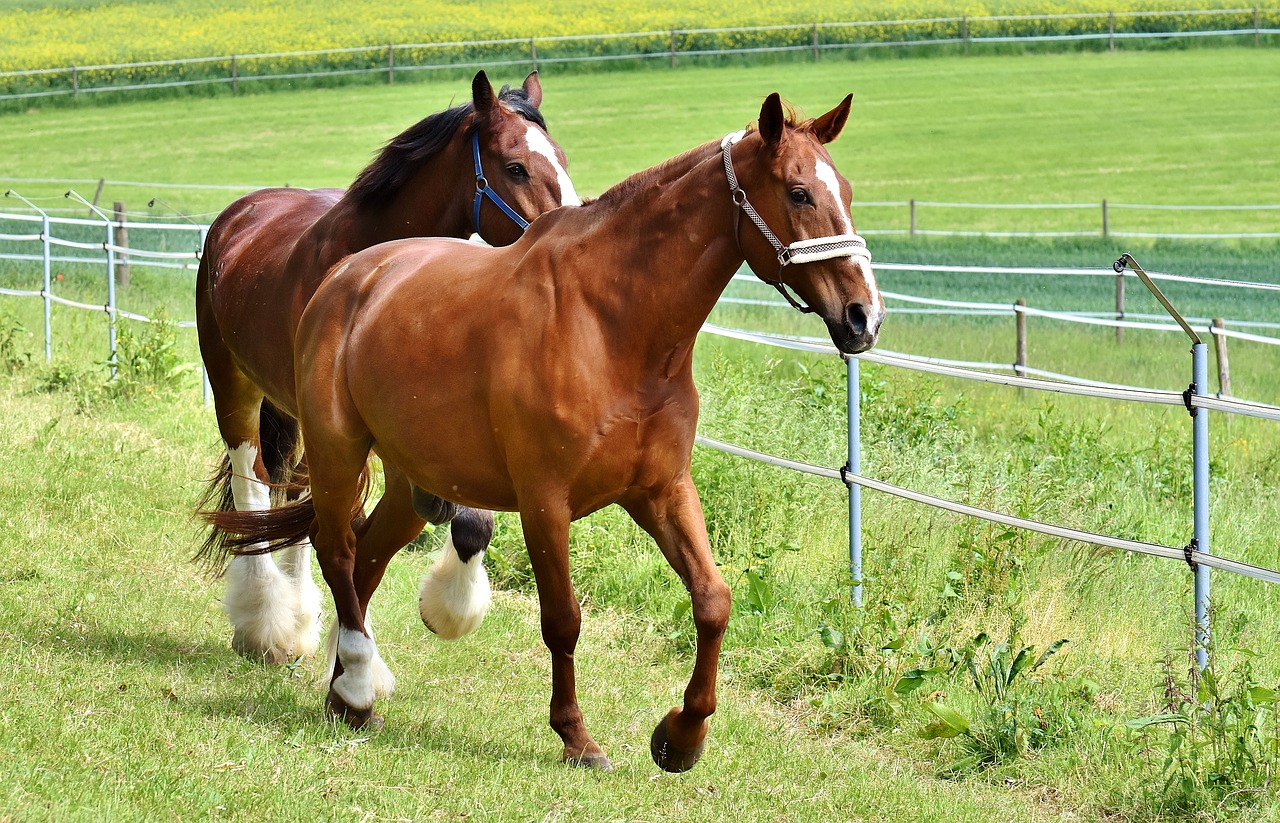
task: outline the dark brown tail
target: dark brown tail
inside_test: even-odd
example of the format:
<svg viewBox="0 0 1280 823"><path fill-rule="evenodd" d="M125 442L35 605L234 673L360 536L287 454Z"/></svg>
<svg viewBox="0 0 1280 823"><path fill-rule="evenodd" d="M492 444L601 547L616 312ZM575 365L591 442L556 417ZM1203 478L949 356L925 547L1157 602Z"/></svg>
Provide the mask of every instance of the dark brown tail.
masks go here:
<svg viewBox="0 0 1280 823"><path fill-rule="evenodd" d="M305 476L294 475L301 450L300 428L297 421L264 399L260 413L260 431L261 455L271 481L273 502L283 502L284 496L300 483L305 486ZM208 482L195 507L210 526L209 532L193 560L207 567L215 574L221 574L230 555L235 553L235 541L209 514L235 512L232 484L232 469L229 456L224 452L221 462Z"/></svg>
<svg viewBox="0 0 1280 823"><path fill-rule="evenodd" d="M224 556L260 555L270 553L301 542L309 536L315 517L314 502L309 496L296 502L261 511L203 511L200 516L218 536L218 545ZM351 513L352 526L357 529L364 518L364 507L369 491L370 472L367 463L360 473L356 497Z"/></svg>

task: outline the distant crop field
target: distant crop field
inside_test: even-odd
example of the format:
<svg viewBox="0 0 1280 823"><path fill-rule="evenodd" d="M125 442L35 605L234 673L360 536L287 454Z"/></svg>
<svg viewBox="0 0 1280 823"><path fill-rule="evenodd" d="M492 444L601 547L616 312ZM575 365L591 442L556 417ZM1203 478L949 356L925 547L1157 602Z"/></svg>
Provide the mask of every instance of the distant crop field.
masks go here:
<svg viewBox="0 0 1280 823"><path fill-rule="evenodd" d="M612 33L711 27L741 27L824 22L970 16L1236 8L1239 4L1205 2L1201 0L1083 0L1071 4L1044 0L993 0L957 6L933 0L874 0L864 3L825 3L814 0L788 0L732 5L706 0L630 1L602 4L584 0L559 0L547 4L522 0L500 3L411 0L395 4L358 0L338 4L315 0L280 0L268 4L250 0L194 0L111 2L104 0L17 0L0 19L0 71L191 57L408 43ZM726 43L769 42L769 33L726 35ZM1163 22L1178 29L1195 25L1192 18L1172 18ZM1046 34L1070 23L1047 21L1038 26Z"/></svg>

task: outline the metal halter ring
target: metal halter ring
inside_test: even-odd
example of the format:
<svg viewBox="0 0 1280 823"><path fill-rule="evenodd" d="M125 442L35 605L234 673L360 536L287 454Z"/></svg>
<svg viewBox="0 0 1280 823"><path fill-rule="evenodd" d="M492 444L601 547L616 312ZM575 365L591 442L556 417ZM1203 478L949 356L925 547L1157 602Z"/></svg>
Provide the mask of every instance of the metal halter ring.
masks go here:
<svg viewBox="0 0 1280 823"><path fill-rule="evenodd" d="M478 132L474 132L472 136L472 143L474 166L476 181L476 192L473 204L473 224L475 231L479 234L481 204L486 197L490 200L514 222L523 230L527 230L529 223L517 212L512 208L489 186L481 165Z"/></svg>

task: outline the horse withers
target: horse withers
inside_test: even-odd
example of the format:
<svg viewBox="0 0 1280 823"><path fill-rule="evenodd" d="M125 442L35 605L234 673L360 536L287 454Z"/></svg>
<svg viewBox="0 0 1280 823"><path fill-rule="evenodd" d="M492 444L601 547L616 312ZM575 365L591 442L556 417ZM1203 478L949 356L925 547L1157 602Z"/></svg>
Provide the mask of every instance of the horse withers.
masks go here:
<svg viewBox="0 0 1280 823"><path fill-rule="evenodd" d="M542 89L536 71L518 88L495 92L483 70L473 78L471 102L430 115L391 140L348 190L280 188L259 190L234 201L211 225L198 273L196 297L199 341L227 454L207 493L202 507L244 511L270 508L272 487L286 486L295 467L298 440L294 369L294 334L304 308L333 264L352 253L384 241L411 236L467 237L475 232L492 245L507 245L521 236L529 221L554 207L579 204L560 149L548 136L541 112ZM310 576L311 547L302 545L283 554L279 566L266 556L234 557L227 568L224 606L233 628L232 646L243 655L276 663L315 652L319 639L320 594ZM441 574L479 568L492 526L492 514L480 513L465 517L447 542ZM420 532L424 522L409 505L412 492L389 479L403 497L402 506L385 506L370 518L379 535L403 546ZM225 536L215 525L201 554L216 566L225 561ZM453 505L434 506L434 522L446 521L454 510ZM378 691L389 692L393 681L385 670ZM420 509L439 502L419 492Z"/></svg>
<svg viewBox="0 0 1280 823"><path fill-rule="evenodd" d="M821 316L836 347L850 354L873 346L885 311L863 240L856 234L850 213L851 190L824 147L840 133L849 115L851 96L819 118L796 123L774 93L764 101L756 128L703 145L628 179L581 208L549 212L509 248L486 249L455 241L415 239L386 243L355 254L337 266L302 314L296 350L299 415L308 450L313 497L290 508L218 517L251 553L310 536L335 599L339 624L337 658L326 706L355 727L375 719L371 664L377 649L364 621L368 600L389 556L353 514L371 448L399 469L411 484L462 505L519 512L537 588L543 637L552 657L550 724L562 739L564 761L609 769L609 760L587 730L576 698L574 656L581 616L569 575L569 523L616 502L653 538L690 593L697 636L693 671L682 702L661 720L650 739L654 761L667 771L684 771L698 762L715 705L720 644L730 613L730 591L711 556L702 507L689 470L699 408L691 363L698 330L744 259L758 277L779 287L798 308Z"/></svg>

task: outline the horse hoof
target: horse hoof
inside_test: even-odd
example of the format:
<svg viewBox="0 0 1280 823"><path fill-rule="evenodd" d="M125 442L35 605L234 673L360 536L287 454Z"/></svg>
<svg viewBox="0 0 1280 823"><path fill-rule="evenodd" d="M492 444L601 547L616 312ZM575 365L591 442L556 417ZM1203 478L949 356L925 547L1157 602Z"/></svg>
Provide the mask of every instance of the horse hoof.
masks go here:
<svg viewBox="0 0 1280 823"><path fill-rule="evenodd" d="M330 691L326 700L326 710L331 716L338 717L353 730L378 731L384 727L384 720L382 716L374 712L372 706L362 709L351 707L335 693Z"/></svg>
<svg viewBox="0 0 1280 823"><path fill-rule="evenodd" d="M234 652L246 659L272 666L282 665L293 659L292 649L275 646L262 647L256 639L250 639L246 633L235 631L232 638L231 645Z"/></svg>
<svg viewBox="0 0 1280 823"><path fill-rule="evenodd" d="M611 762L607 756L601 752L594 752L573 756L566 754L563 759L565 763L595 771L608 772L612 771L613 767Z"/></svg>
<svg viewBox="0 0 1280 823"><path fill-rule="evenodd" d="M656 727L651 738L651 756L658 767L670 773L681 773L689 770L697 763L703 753L705 745L705 738L693 749L688 751L680 749L673 745L668 736L667 723L668 718L664 717Z"/></svg>

